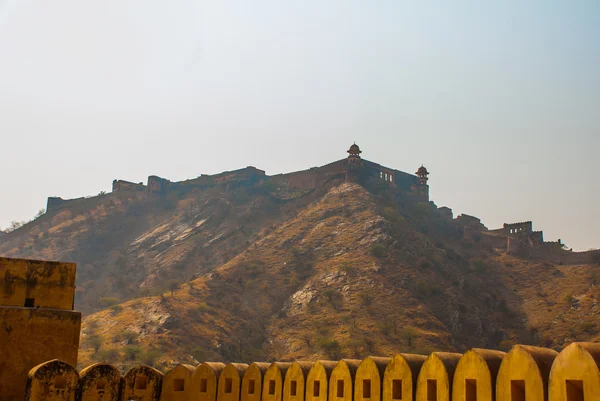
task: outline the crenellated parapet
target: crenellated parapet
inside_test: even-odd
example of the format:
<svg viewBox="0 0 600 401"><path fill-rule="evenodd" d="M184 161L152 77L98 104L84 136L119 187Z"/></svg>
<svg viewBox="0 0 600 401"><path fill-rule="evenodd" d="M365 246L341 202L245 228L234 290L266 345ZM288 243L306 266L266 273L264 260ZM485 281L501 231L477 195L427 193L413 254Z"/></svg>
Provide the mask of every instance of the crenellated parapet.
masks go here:
<svg viewBox="0 0 600 401"><path fill-rule="evenodd" d="M166 401L190 400L213 401L392 401L476 401L582 401L600 398L600 343L572 343L559 353L554 350L526 345L516 345L507 353L499 351L474 348L464 353L433 352L429 355L398 354L388 357L368 357L362 360L344 359L337 361L304 361L243 364L235 363L228 364L205 362L197 366L177 365L164 375L152 368L144 365L134 367L122 377L118 370L107 364L95 364L78 372L66 362L53 360L37 366L29 373L25 401L57 400Z"/></svg>

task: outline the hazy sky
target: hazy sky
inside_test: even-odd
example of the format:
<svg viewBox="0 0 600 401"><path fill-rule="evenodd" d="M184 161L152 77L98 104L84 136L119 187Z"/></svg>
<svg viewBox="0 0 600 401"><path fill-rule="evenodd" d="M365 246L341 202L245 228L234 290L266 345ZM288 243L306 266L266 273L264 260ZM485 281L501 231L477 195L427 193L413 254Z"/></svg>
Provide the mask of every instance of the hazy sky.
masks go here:
<svg viewBox="0 0 600 401"><path fill-rule="evenodd" d="M110 190L113 178L144 182L151 173L175 180L253 165L272 174L318 166L344 157L353 140L361 146L364 158L411 173L423 163L430 171L431 199L437 203L479 217L491 229L504 223L531 220L549 241L559 238L574 249L600 248L600 183L596 175L600 170L600 1L362 1L344 0L266 1L0 0L0 227L6 227L11 220L27 220L45 205L47 196L78 197Z"/></svg>

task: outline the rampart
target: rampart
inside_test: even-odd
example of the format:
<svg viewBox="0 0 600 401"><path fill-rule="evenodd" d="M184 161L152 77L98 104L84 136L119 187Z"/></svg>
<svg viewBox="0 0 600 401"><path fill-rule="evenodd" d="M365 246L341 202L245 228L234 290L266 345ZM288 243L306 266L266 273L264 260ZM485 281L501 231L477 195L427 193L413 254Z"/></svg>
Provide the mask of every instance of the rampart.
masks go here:
<svg viewBox="0 0 600 401"><path fill-rule="evenodd" d="M49 211L57 210L66 207L70 206L75 203L77 203L84 200L85 198L83 197L71 199L63 199L59 197L48 197L47 202L46 210Z"/></svg>
<svg viewBox="0 0 600 401"><path fill-rule="evenodd" d="M144 191L146 190L146 186L141 182L139 183L135 183L123 180L119 180L115 179L112 184L112 192L131 191Z"/></svg>
<svg viewBox="0 0 600 401"><path fill-rule="evenodd" d="M350 401L577 401L595 400L600 396L600 343L572 343L559 353L550 349L516 344L508 353L475 348L463 353L434 352L430 355L398 354L387 357L368 357L362 360L350 360L309 362L305 361L243 364L233 363L228 364L205 362L197 366L177 365L164 375L152 368L144 365L134 367L122 377L118 370L107 364L95 364L78 372L66 362L51 360L30 370L25 393L25 401L53 400L79 400L208 401Z"/></svg>
<svg viewBox="0 0 600 401"><path fill-rule="evenodd" d="M72 263L52 262L6 258L0 257L0 401L11 401L21 399L26 387L27 372L35 366L51 359L59 358L70 364L76 364L78 352L81 318L81 314L72 310L74 297L75 285L76 265Z"/></svg>

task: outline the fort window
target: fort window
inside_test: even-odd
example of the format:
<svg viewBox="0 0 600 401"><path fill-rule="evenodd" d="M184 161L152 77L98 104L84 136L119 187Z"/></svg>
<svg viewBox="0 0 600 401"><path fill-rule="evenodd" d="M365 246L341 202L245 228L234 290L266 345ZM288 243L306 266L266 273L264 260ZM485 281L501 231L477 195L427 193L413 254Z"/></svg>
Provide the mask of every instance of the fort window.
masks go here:
<svg viewBox="0 0 600 401"><path fill-rule="evenodd" d="M394 379L392 383L392 396L394 400L401 400L402 398L402 380L400 379Z"/></svg>
<svg viewBox="0 0 600 401"><path fill-rule="evenodd" d="M364 379L363 382L363 398L366 399L370 399L371 397L371 380L369 379Z"/></svg>
<svg viewBox="0 0 600 401"><path fill-rule="evenodd" d="M275 384L276 384L275 380L270 380L269 383L269 395L274 395L275 393Z"/></svg>
<svg viewBox="0 0 600 401"><path fill-rule="evenodd" d="M523 380L511 380L511 401L526 401L526 396L525 381Z"/></svg>
<svg viewBox="0 0 600 401"><path fill-rule="evenodd" d="M343 398L344 396L344 380L337 380L337 397L339 398Z"/></svg>
<svg viewBox="0 0 600 401"><path fill-rule="evenodd" d="M292 396L296 396L297 388L297 381L293 380L290 383L290 395Z"/></svg>
<svg viewBox="0 0 600 401"><path fill-rule="evenodd" d="M26 298L25 301L24 306L27 307L34 307L35 301L35 299L33 298Z"/></svg>
<svg viewBox="0 0 600 401"><path fill-rule="evenodd" d="M477 387L476 380L474 379L466 379L465 382L465 401L477 401Z"/></svg>
<svg viewBox="0 0 600 401"><path fill-rule="evenodd" d="M320 395L320 382L319 380L315 380L313 386L313 397L319 397Z"/></svg>
<svg viewBox="0 0 600 401"><path fill-rule="evenodd" d="M148 376L138 375L135 378L135 386L134 384L135 390L145 390L147 389L148 381Z"/></svg>
<svg viewBox="0 0 600 401"><path fill-rule="evenodd" d="M433 379L427 379L427 401L436 401L438 400L437 395L437 380Z"/></svg>
<svg viewBox="0 0 600 401"><path fill-rule="evenodd" d="M584 396L583 380L566 380L566 393L567 397L566 401L585 401Z"/></svg>
<svg viewBox="0 0 600 401"><path fill-rule="evenodd" d="M248 393L250 394L254 394L255 392L255 381L254 379L250 379L248 382Z"/></svg>
<svg viewBox="0 0 600 401"><path fill-rule="evenodd" d="M185 380L183 379L174 379L173 382L173 388L175 392L183 392L184 390L185 384Z"/></svg>
<svg viewBox="0 0 600 401"><path fill-rule="evenodd" d="M227 395L228 394L232 393L232 378L225 378L225 387L224 391Z"/></svg>
<svg viewBox="0 0 600 401"><path fill-rule="evenodd" d="M96 384L96 390L98 390L100 392L104 392L106 385L106 381L104 380L99 380Z"/></svg>
<svg viewBox="0 0 600 401"><path fill-rule="evenodd" d="M206 393L207 391L207 378L201 378L200 381L200 392L202 393Z"/></svg>
<svg viewBox="0 0 600 401"><path fill-rule="evenodd" d="M56 376L54 382L54 389L62 390L66 389L67 385L67 377L65 376Z"/></svg>

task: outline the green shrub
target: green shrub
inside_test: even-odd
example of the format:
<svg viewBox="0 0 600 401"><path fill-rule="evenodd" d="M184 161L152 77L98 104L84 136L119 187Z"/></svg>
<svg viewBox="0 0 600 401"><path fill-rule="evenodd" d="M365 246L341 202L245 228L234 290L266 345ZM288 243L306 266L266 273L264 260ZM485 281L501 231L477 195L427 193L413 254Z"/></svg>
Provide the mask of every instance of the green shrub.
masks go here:
<svg viewBox="0 0 600 401"><path fill-rule="evenodd" d="M161 352L159 350L155 349L151 349L142 353L140 356L139 360L144 364L149 366L153 366L158 358L161 356Z"/></svg>
<svg viewBox="0 0 600 401"><path fill-rule="evenodd" d="M99 298L99 303L104 306L109 307L114 305L119 304L120 300L118 298L114 297L103 297Z"/></svg>
<svg viewBox="0 0 600 401"><path fill-rule="evenodd" d="M98 335L89 336L86 342L91 348L93 348L95 352L99 352L98 351L101 346L103 342L103 338Z"/></svg>
<svg viewBox="0 0 600 401"><path fill-rule="evenodd" d="M370 248L370 254L378 258L381 258L385 256L387 249L383 244L377 243L373 244Z"/></svg>
<svg viewBox="0 0 600 401"><path fill-rule="evenodd" d="M580 328L582 332L589 333L593 332L596 326L596 324L592 322L588 321L587 321L580 323Z"/></svg>
<svg viewBox="0 0 600 401"><path fill-rule="evenodd" d="M137 345L128 345L123 348L125 357L128 360L134 360L138 358L138 357L143 351L141 347Z"/></svg>
<svg viewBox="0 0 600 401"><path fill-rule="evenodd" d="M321 338L318 342L318 346L325 352L328 357L334 360L340 358L341 351L341 347L338 341L333 339L325 338Z"/></svg>
<svg viewBox="0 0 600 401"><path fill-rule="evenodd" d="M487 265L481 259L475 258L469 259L469 263L472 269L476 271L478 273L483 273L488 271L489 269Z"/></svg>
<svg viewBox="0 0 600 401"><path fill-rule="evenodd" d="M119 358L119 354L117 350L118 349L106 349L99 352L95 355L95 359L101 362L106 363L113 363L117 362Z"/></svg>

